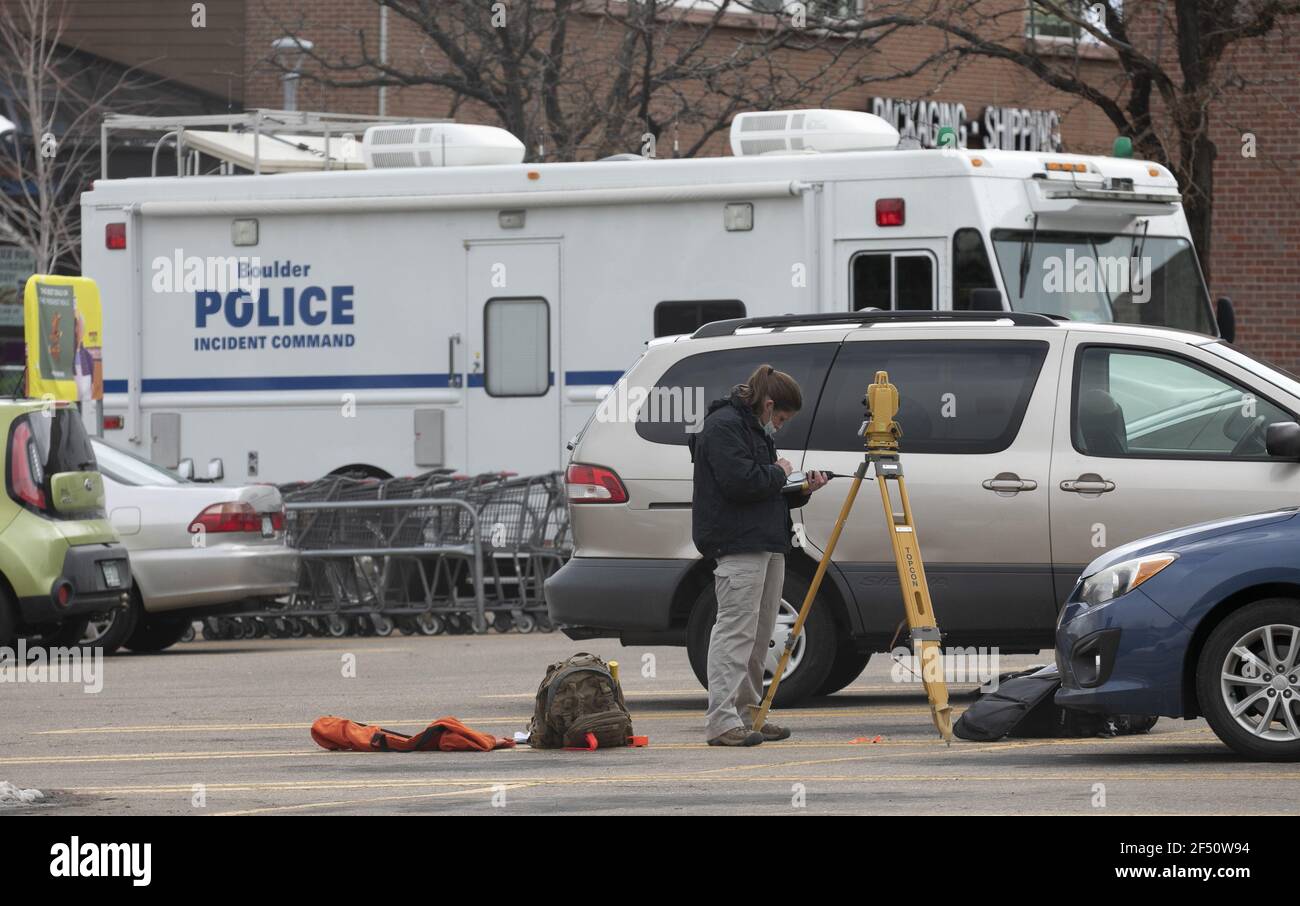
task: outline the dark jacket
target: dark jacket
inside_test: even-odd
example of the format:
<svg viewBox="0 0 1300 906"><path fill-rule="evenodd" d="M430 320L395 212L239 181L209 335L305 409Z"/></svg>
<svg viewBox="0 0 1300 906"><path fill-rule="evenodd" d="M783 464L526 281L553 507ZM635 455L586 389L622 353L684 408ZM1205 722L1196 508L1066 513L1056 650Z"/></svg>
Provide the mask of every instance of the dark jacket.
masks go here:
<svg viewBox="0 0 1300 906"><path fill-rule="evenodd" d="M687 438L694 465L694 484L692 504L692 538L703 557L714 558L734 553L763 552L785 553L791 546L793 532L788 509L804 506L809 495L781 494L787 478L777 462L776 448L747 404L734 391L729 398L711 402L701 430Z"/></svg>

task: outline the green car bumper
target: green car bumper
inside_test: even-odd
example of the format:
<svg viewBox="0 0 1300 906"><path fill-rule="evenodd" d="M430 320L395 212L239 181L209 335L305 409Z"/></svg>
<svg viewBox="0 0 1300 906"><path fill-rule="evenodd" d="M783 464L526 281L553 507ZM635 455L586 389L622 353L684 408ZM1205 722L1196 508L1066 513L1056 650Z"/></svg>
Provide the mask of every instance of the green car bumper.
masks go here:
<svg viewBox="0 0 1300 906"><path fill-rule="evenodd" d="M53 580L47 592L37 595L19 596L18 601L22 622L30 625L62 621L72 617L101 612L126 604L132 583L127 552L119 542L72 545L66 549L60 574Z"/></svg>

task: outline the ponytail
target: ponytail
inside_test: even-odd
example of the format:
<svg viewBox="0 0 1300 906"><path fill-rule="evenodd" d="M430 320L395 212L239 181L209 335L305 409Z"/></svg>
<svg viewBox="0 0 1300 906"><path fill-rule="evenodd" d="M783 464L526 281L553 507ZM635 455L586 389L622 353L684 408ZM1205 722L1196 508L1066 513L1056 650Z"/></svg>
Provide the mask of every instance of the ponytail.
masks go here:
<svg viewBox="0 0 1300 906"><path fill-rule="evenodd" d="M766 399L773 400L775 411L796 412L802 408L802 394L798 384L789 374L775 370L771 365L763 364L756 369L743 387L742 397L750 406L756 415L761 414Z"/></svg>

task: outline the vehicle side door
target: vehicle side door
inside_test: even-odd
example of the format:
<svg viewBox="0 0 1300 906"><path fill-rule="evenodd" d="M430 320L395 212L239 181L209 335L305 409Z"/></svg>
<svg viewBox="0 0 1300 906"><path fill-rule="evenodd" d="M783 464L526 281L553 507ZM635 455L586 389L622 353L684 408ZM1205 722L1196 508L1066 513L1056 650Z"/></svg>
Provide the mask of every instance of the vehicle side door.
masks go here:
<svg viewBox="0 0 1300 906"><path fill-rule="evenodd" d="M877 370L885 370L899 390L902 464L939 625L949 644L985 644L1024 649L1050 645L1054 618L1046 486L1063 331L1056 328L1002 328L987 326L924 333L917 329L873 327L853 332L843 345L830 372L811 429L803 467L851 474L864 459L864 441L858 433L863 419L863 397ZM865 483L833 555L855 597L858 634L888 643L904 613L882 502L875 483ZM835 479L799 512L811 553L819 558L849 488L848 479Z"/></svg>
<svg viewBox="0 0 1300 906"><path fill-rule="evenodd" d="M1282 394L1238 367L1191 344L1156 337L1140 338L1102 331L1071 330L1066 343L1050 483L1051 531L1057 599L1062 602L1087 564L1110 548L1151 534L1211 519L1266 510L1300 502L1300 464L1274 459L1265 451L1264 428L1270 423L1297 419Z"/></svg>

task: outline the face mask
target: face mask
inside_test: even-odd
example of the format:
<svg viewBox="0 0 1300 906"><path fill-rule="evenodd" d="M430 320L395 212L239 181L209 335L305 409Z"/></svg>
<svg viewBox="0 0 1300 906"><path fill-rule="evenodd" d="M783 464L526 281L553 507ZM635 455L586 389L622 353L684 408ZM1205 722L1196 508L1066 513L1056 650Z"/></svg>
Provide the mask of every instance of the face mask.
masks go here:
<svg viewBox="0 0 1300 906"><path fill-rule="evenodd" d="M764 431L767 437L771 438L775 436L778 430L778 428L770 421L762 425Z"/></svg>

